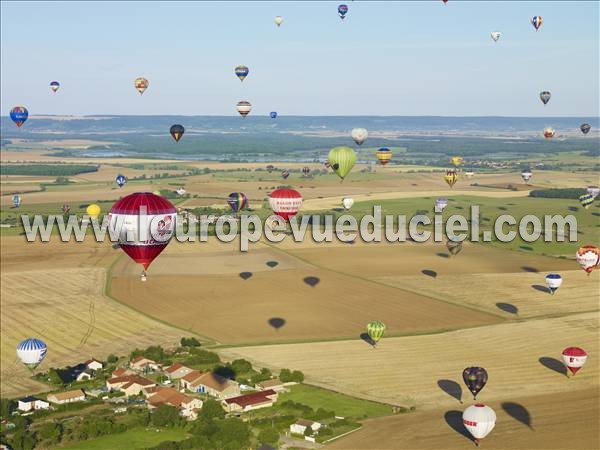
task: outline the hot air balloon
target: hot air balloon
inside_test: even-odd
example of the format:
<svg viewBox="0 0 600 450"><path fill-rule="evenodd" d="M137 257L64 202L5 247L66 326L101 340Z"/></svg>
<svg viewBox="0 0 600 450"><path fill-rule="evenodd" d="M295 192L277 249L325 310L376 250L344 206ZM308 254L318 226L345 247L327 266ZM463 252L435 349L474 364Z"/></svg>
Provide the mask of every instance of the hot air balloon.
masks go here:
<svg viewBox="0 0 600 450"><path fill-rule="evenodd" d="M592 126L586 123L585 123L580 126L581 133L582 132L585 136L590 131L591 127Z"/></svg>
<svg viewBox="0 0 600 450"><path fill-rule="evenodd" d="M545 106L549 101L551 97L551 93L548 91L541 91L539 95L540 99Z"/></svg>
<svg viewBox="0 0 600 450"><path fill-rule="evenodd" d="M442 0L443 4L446 5L448 1L449 0Z"/></svg>
<svg viewBox="0 0 600 450"><path fill-rule="evenodd" d="M443 211L448 205L448 201L446 198L440 197L436 199L435 204L435 209L441 211Z"/></svg>
<svg viewBox="0 0 600 450"><path fill-rule="evenodd" d="M148 88L149 84L148 80L142 77L135 78L134 85L136 89L140 94L140 95L144 93L147 88Z"/></svg>
<svg viewBox="0 0 600 450"><path fill-rule="evenodd" d="M274 20L275 24L279 27L283 22L283 18L280 16L276 16Z"/></svg>
<svg viewBox="0 0 600 450"><path fill-rule="evenodd" d="M247 198L245 194L237 192L235 193L231 193L228 198L227 202L234 213L238 214L237 213L245 208L247 204Z"/></svg>
<svg viewBox="0 0 600 450"><path fill-rule="evenodd" d="M346 210L350 210L354 203L354 202L353 198L349 197L344 197L342 200L342 205Z"/></svg>
<svg viewBox="0 0 600 450"><path fill-rule="evenodd" d="M137 263L142 264L144 269L141 275L141 280L146 281L146 271L152 262L166 247L174 234L176 218L176 209L168 200L160 196L147 192L129 194L117 201L111 208L109 212L109 221L111 227L119 237L120 248Z"/></svg>
<svg viewBox="0 0 600 450"><path fill-rule="evenodd" d="M34 370L44 359L47 353L47 345L41 340L34 338L27 338L19 343L16 349L17 356L30 370Z"/></svg>
<svg viewBox="0 0 600 450"><path fill-rule="evenodd" d="M464 425L465 427L473 437L477 446L479 446L479 441L487 436L492 431L495 426L496 419L496 415L493 409L481 403L477 403L465 409L462 416Z"/></svg>
<svg viewBox="0 0 600 450"><path fill-rule="evenodd" d="M290 175L290 173L287 169L283 169L285 170L282 170L281 175L283 179L287 179Z"/></svg>
<svg viewBox="0 0 600 450"><path fill-rule="evenodd" d="M69 204L63 204L61 209L63 213L64 214L68 214L70 212L71 208Z"/></svg>
<svg viewBox="0 0 600 450"><path fill-rule="evenodd" d="M386 147L382 147L378 149L376 153L376 157L380 165L384 166L388 164L390 162L392 155L392 153L390 149Z"/></svg>
<svg viewBox="0 0 600 450"><path fill-rule="evenodd" d="M55 93L59 90L60 86L60 83L56 81L52 81L50 84L50 89L51 89L53 93Z"/></svg>
<svg viewBox="0 0 600 450"><path fill-rule="evenodd" d="M459 156L453 156L451 159L451 163L456 167L460 166L464 161L464 158Z"/></svg>
<svg viewBox="0 0 600 450"><path fill-rule="evenodd" d="M481 391L487 382L488 378L487 372L484 368L480 367L466 367L463 372L463 378L464 382L469 390L473 395L474 399L476 399L476 395Z"/></svg>
<svg viewBox="0 0 600 450"><path fill-rule="evenodd" d="M344 146L332 148L328 155L328 161L334 171L341 179L343 181L354 165L356 160L356 153L352 148Z"/></svg>
<svg viewBox="0 0 600 450"><path fill-rule="evenodd" d="M115 180L116 184L121 188L126 184L127 180L127 179L124 175L120 174L115 178Z"/></svg>
<svg viewBox="0 0 600 450"><path fill-rule="evenodd" d="M266 168L269 173L270 173L276 168L272 165L267 165Z"/></svg>
<svg viewBox="0 0 600 450"><path fill-rule="evenodd" d="M241 116L245 118L250 112L252 108L251 104L247 101L242 101L238 102L236 107L238 112Z"/></svg>
<svg viewBox="0 0 600 450"><path fill-rule="evenodd" d="M171 135L176 142L180 142L179 141L185 132L185 128L181 125L179 124L175 124L171 126L169 131Z"/></svg>
<svg viewBox="0 0 600 450"><path fill-rule="evenodd" d="M545 278L546 284L552 295L554 295L555 291L562 285L562 278L559 274L553 273L549 273Z"/></svg>
<svg viewBox="0 0 600 450"><path fill-rule="evenodd" d="M235 68L235 75L243 82L249 73L249 69L248 67L243 65L240 65Z"/></svg>
<svg viewBox="0 0 600 450"><path fill-rule="evenodd" d="M541 26L543 22L543 20L541 16L535 16L531 19L531 23L537 31L538 31Z"/></svg>
<svg viewBox="0 0 600 450"><path fill-rule="evenodd" d="M464 172L464 174L466 177L467 178L472 178L474 176L475 172L471 170L468 170Z"/></svg>
<svg viewBox="0 0 600 450"><path fill-rule="evenodd" d="M448 185L452 188L456 183L458 179L458 175L456 171L457 170L447 170L445 176L444 174L444 179Z"/></svg>
<svg viewBox="0 0 600 450"><path fill-rule="evenodd" d="M497 42L500 38L502 34L501 33L497 31L493 31L492 33L491 31L491 37L495 43L496 42Z"/></svg>
<svg viewBox="0 0 600 450"><path fill-rule="evenodd" d="M587 245L580 248L579 249L576 254L576 261L580 264L581 268L589 274L597 267L600 262L600 249L594 246Z"/></svg>
<svg viewBox="0 0 600 450"><path fill-rule="evenodd" d="M588 210L593 203L595 198L592 194L587 193L580 196L579 197L579 201L583 208Z"/></svg>
<svg viewBox="0 0 600 450"><path fill-rule="evenodd" d="M555 135L555 130L550 127L548 127L544 129L543 134L546 139L553 138Z"/></svg>
<svg viewBox="0 0 600 450"><path fill-rule="evenodd" d="M373 343L374 347L383 336L386 330L386 325L381 322L376 320L368 323L367 328L367 334Z"/></svg>
<svg viewBox="0 0 600 450"><path fill-rule="evenodd" d="M17 194L14 194L12 198L12 203L14 208L18 208L21 204L21 196Z"/></svg>
<svg viewBox="0 0 600 450"><path fill-rule="evenodd" d="M351 136L355 143L360 146L365 142L368 137L368 133L367 129L363 128L353 128L351 132Z"/></svg>
<svg viewBox="0 0 600 450"><path fill-rule="evenodd" d="M593 197L597 197L600 193L600 187L596 186L588 186L586 189L587 193L592 195Z"/></svg>
<svg viewBox="0 0 600 450"><path fill-rule="evenodd" d="M302 204L302 197L300 193L293 189L281 188L274 191L270 194L268 199L270 207L276 215L281 217L284 221L288 222L290 218L296 215Z"/></svg>
<svg viewBox="0 0 600 450"><path fill-rule="evenodd" d="M450 254L453 256L457 255L462 250L462 246L463 242L461 241L457 241L449 240L446 242L446 246Z"/></svg>
<svg viewBox="0 0 600 450"><path fill-rule="evenodd" d="M23 106L16 106L11 109L10 113L10 117L16 125L20 128L25 122L28 118L28 109Z"/></svg>
<svg viewBox="0 0 600 450"><path fill-rule="evenodd" d="M582 349L578 347L569 347L563 350L562 355L563 363L569 370L574 376L585 363L588 356L586 352Z"/></svg>
<svg viewBox="0 0 600 450"><path fill-rule="evenodd" d="M186 194L186 189L183 187L179 187L176 191L176 193L180 196L182 196Z"/></svg>
<svg viewBox="0 0 600 450"><path fill-rule="evenodd" d="M338 7L338 14L343 21L344 18L348 11L348 6L344 4L340 4Z"/></svg>
<svg viewBox="0 0 600 450"><path fill-rule="evenodd" d="M270 118L272 119L276 119L278 115L279 114L275 111L271 111L273 112L270 112Z"/></svg>
<svg viewBox="0 0 600 450"><path fill-rule="evenodd" d="M310 168L308 166L304 166L306 167L303 167L302 171L303 175L308 176L310 173Z"/></svg>
<svg viewBox="0 0 600 450"><path fill-rule="evenodd" d="M523 180L526 184L530 184L529 183L530 178L531 180L532 174L531 170L527 169L526 169L522 171L521 176Z"/></svg>
<svg viewBox="0 0 600 450"><path fill-rule="evenodd" d="M95 204L91 204L87 206L86 210L86 214L92 219L97 219L101 212L101 209L99 205Z"/></svg>

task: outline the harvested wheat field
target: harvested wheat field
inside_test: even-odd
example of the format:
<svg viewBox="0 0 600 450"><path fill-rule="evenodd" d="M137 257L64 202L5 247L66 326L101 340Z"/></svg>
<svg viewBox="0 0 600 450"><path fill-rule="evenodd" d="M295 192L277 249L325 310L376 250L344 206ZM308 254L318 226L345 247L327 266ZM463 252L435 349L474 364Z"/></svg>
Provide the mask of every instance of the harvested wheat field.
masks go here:
<svg viewBox="0 0 600 450"><path fill-rule="evenodd" d="M30 379L28 371L18 360L15 354L15 347L20 340L31 336L40 338L48 344L49 352L39 370L76 364L91 357L104 358L109 354L128 354L133 348L162 343L173 344L182 336L180 331L144 316L103 296L106 274L105 267L114 259L115 251L107 244L97 244L87 241L81 244L65 244L55 241L48 243L25 243L21 237L2 237L1 311L1 351L0 391L2 396L12 397L46 389L47 387Z"/></svg>
<svg viewBox="0 0 600 450"><path fill-rule="evenodd" d="M566 393L522 397L516 388L514 397L508 397L503 401L485 402L494 409L497 415L496 428L480 443L483 449L565 449L594 450L600 447L600 420L597 389L584 389ZM476 448L471 436L462 425L462 412L470 402L463 404L456 402L455 406L437 410L366 420L362 429L330 444L328 448L342 450L379 450L396 449L411 450L415 449L432 450L463 450Z"/></svg>
<svg viewBox="0 0 600 450"><path fill-rule="evenodd" d="M597 390L599 386L599 359L592 357L584 368L570 381L566 376L566 370L559 359L562 350L569 346L581 346L591 355L597 355L599 348L599 314L595 312L548 319L531 319L525 322L507 323L430 335L384 338L375 349L359 338L349 341L240 347L222 350L226 356L248 358L259 366L284 367L302 370L308 381L338 391L378 401L407 406L415 405L419 410L458 405L457 399L440 387L446 385L462 387L461 373L464 368L473 365L485 367L490 375L488 383L480 395L480 399L485 402L507 400L515 397L577 391L582 389ZM462 399L468 403L469 396L462 390ZM387 322L389 316L376 316Z"/></svg>

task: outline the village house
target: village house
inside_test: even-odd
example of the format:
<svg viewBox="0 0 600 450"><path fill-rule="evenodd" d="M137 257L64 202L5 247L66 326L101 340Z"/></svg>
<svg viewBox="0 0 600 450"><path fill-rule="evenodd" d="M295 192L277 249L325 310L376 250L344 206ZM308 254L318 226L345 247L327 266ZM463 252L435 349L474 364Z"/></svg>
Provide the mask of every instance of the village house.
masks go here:
<svg viewBox="0 0 600 450"><path fill-rule="evenodd" d="M96 371L104 369L103 368L103 363L93 358L84 362L84 364L88 370Z"/></svg>
<svg viewBox="0 0 600 450"><path fill-rule="evenodd" d="M187 367L180 363L176 363L164 369L164 373L172 380L181 378L190 373L194 371L193 369Z"/></svg>
<svg viewBox="0 0 600 450"><path fill-rule="evenodd" d="M323 425L321 423L309 420L299 419L295 423L290 425L290 431L292 434L303 435L308 427L311 429L313 433L318 431Z"/></svg>
<svg viewBox="0 0 600 450"><path fill-rule="evenodd" d="M198 371L192 371L181 379L181 387L192 392L201 393L205 393L219 399L224 399L241 395L240 394L240 388L238 383L216 374L208 372L209 373L202 373Z"/></svg>
<svg viewBox="0 0 600 450"><path fill-rule="evenodd" d="M202 407L203 403L201 399L191 397L179 392L175 388L160 387L156 387L145 391L148 401L148 408L151 410L161 405L169 405L175 407L180 411L180 415L189 420L196 420L198 412Z"/></svg>
<svg viewBox="0 0 600 450"><path fill-rule="evenodd" d="M124 392L127 397L140 394L143 389L156 386L154 382L136 374L131 375L127 375L119 377L115 377L107 380L106 385L107 389L111 391L117 391Z"/></svg>
<svg viewBox="0 0 600 450"><path fill-rule="evenodd" d="M76 376L76 381L83 381L92 379L95 375L94 370L88 369L83 370L85 371L79 372Z"/></svg>
<svg viewBox="0 0 600 450"><path fill-rule="evenodd" d="M267 389L269 390L260 391L223 400L222 404L227 412L246 412L248 411L272 406L277 401L278 395L273 389Z"/></svg>
<svg viewBox="0 0 600 450"><path fill-rule="evenodd" d="M131 375L135 373L134 372L126 368L122 367L118 367L111 374L113 378L119 377L127 375Z"/></svg>
<svg viewBox="0 0 600 450"><path fill-rule="evenodd" d="M40 410L49 408L49 403L45 401L32 396L29 396L18 400L18 410L25 412Z"/></svg>
<svg viewBox="0 0 600 450"><path fill-rule="evenodd" d="M282 381L278 378L275 378L263 381L256 384L255 387L258 390L263 390L272 389L276 392L280 393L282 392L286 392L287 390Z"/></svg>
<svg viewBox="0 0 600 450"><path fill-rule="evenodd" d="M85 400L85 393L80 389L74 390L52 394L47 395L47 400L52 403L63 404L77 402Z"/></svg>
<svg viewBox="0 0 600 450"><path fill-rule="evenodd" d="M142 356L139 356L129 361L129 367L136 371L155 371L160 369L160 365L154 361L150 359L146 358Z"/></svg>

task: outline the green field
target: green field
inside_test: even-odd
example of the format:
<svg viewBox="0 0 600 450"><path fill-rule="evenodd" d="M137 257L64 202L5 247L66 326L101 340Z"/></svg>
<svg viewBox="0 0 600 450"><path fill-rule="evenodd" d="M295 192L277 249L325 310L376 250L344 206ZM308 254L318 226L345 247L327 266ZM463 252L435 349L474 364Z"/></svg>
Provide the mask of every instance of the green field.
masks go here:
<svg viewBox="0 0 600 450"><path fill-rule="evenodd" d="M334 411L337 416L341 416L347 418L377 417L391 415L392 411L390 406L366 400L359 399L335 392L306 384L298 384L290 387L290 392L281 394L279 398L279 402L290 400L309 406L315 410L321 408L330 411Z"/></svg>
<svg viewBox="0 0 600 450"><path fill-rule="evenodd" d="M181 429L162 429L158 432L153 428L135 428L125 432L89 440L66 446L60 448L71 450L118 450L145 449L156 445L164 441L180 441L186 438L185 431Z"/></svg>

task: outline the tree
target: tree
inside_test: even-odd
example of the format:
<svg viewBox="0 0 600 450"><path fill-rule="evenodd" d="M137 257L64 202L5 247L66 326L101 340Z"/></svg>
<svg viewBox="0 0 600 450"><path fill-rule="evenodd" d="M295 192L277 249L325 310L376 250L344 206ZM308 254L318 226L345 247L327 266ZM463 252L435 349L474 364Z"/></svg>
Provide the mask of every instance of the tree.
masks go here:
<svg viewBox="0 0 600 450"><path fill-rule="evenodd" d="M15 409L17 405L15 400L8 399L4 398L0 398L0 417L4 418L8 418Z"/></svg>
<svg viewBox="0 0 600 450"><path fill-rule="evenodd" d="M225 412L218 401L210 399L203 402L202 408L200 412L199 417L205 420L210 421L216 419L220 419L225 417Z"/></svg>
<svg viewBox="0 0 600 450"><path fill-rule="evenodd" d="M31 432L24 429L20 429L15 432L10 443L11 447L15 450L31 450L35 447L37 443L36 434Z"/></svg>
<svg viewBox="0 0 600 450"><path fill-rule="evenodd" d="M181 338L180 343L182 347L198 347L201 345L199 341L194 337L189 337L191 338Z"/></svg>
<svg viewBox="0 0 600 450"><path fill-rule="evenodd" d="M306 426L304 433L304 436L312 436L313 432L311 426Z"/></svg>
<svg viewBox="0 0 600 450"><path fill-rule="evenodd" d="M156 409L152 415L151 421L153 425L158 426L169 427L179 425L181 420L180 418L178 409L172 406L168 405L159 405Z"/></svg>
<svg viewBox="0 0 600 450"><path fill-rule="evenodd" d="M230 363L230 366L235 373L238 374L247 373L251 371L252 371L252 366L250 362L244 359L237 359Z"/></svg>
<svg viewBox="0 0 600 450"><path fill-rule="evenodd" d="M108 363L113 364L117 362L118 361L118 357L116 355L112 354L110 354L109 356L108 354L107 361Z"/></svg>
<svg viewBox="0 0 600 450"><path fill-rule="evenodd" d="M46 441L51 444L58 444L61 440L63 429L61 423L57 422L46 422L39 430L39 438Z"/></svg>
<svg viewBox="0 0 600 450"><path fill-rule="evenodd" d="M258 435L258 439L259 443L263 444L267 444L271 445L276 446L279 440L279 432L274 428L268 428L260 431Z"/></svg>
<svg viewBox="0 0 600 450"><path fill-rule="evenodd" d="M260 372L261 373L255 374L251 377L251 384L255 385L256 384L262 381L264 381L269 380L272 376L272 375L271 371L267 368L262 368Z"/></svg>

